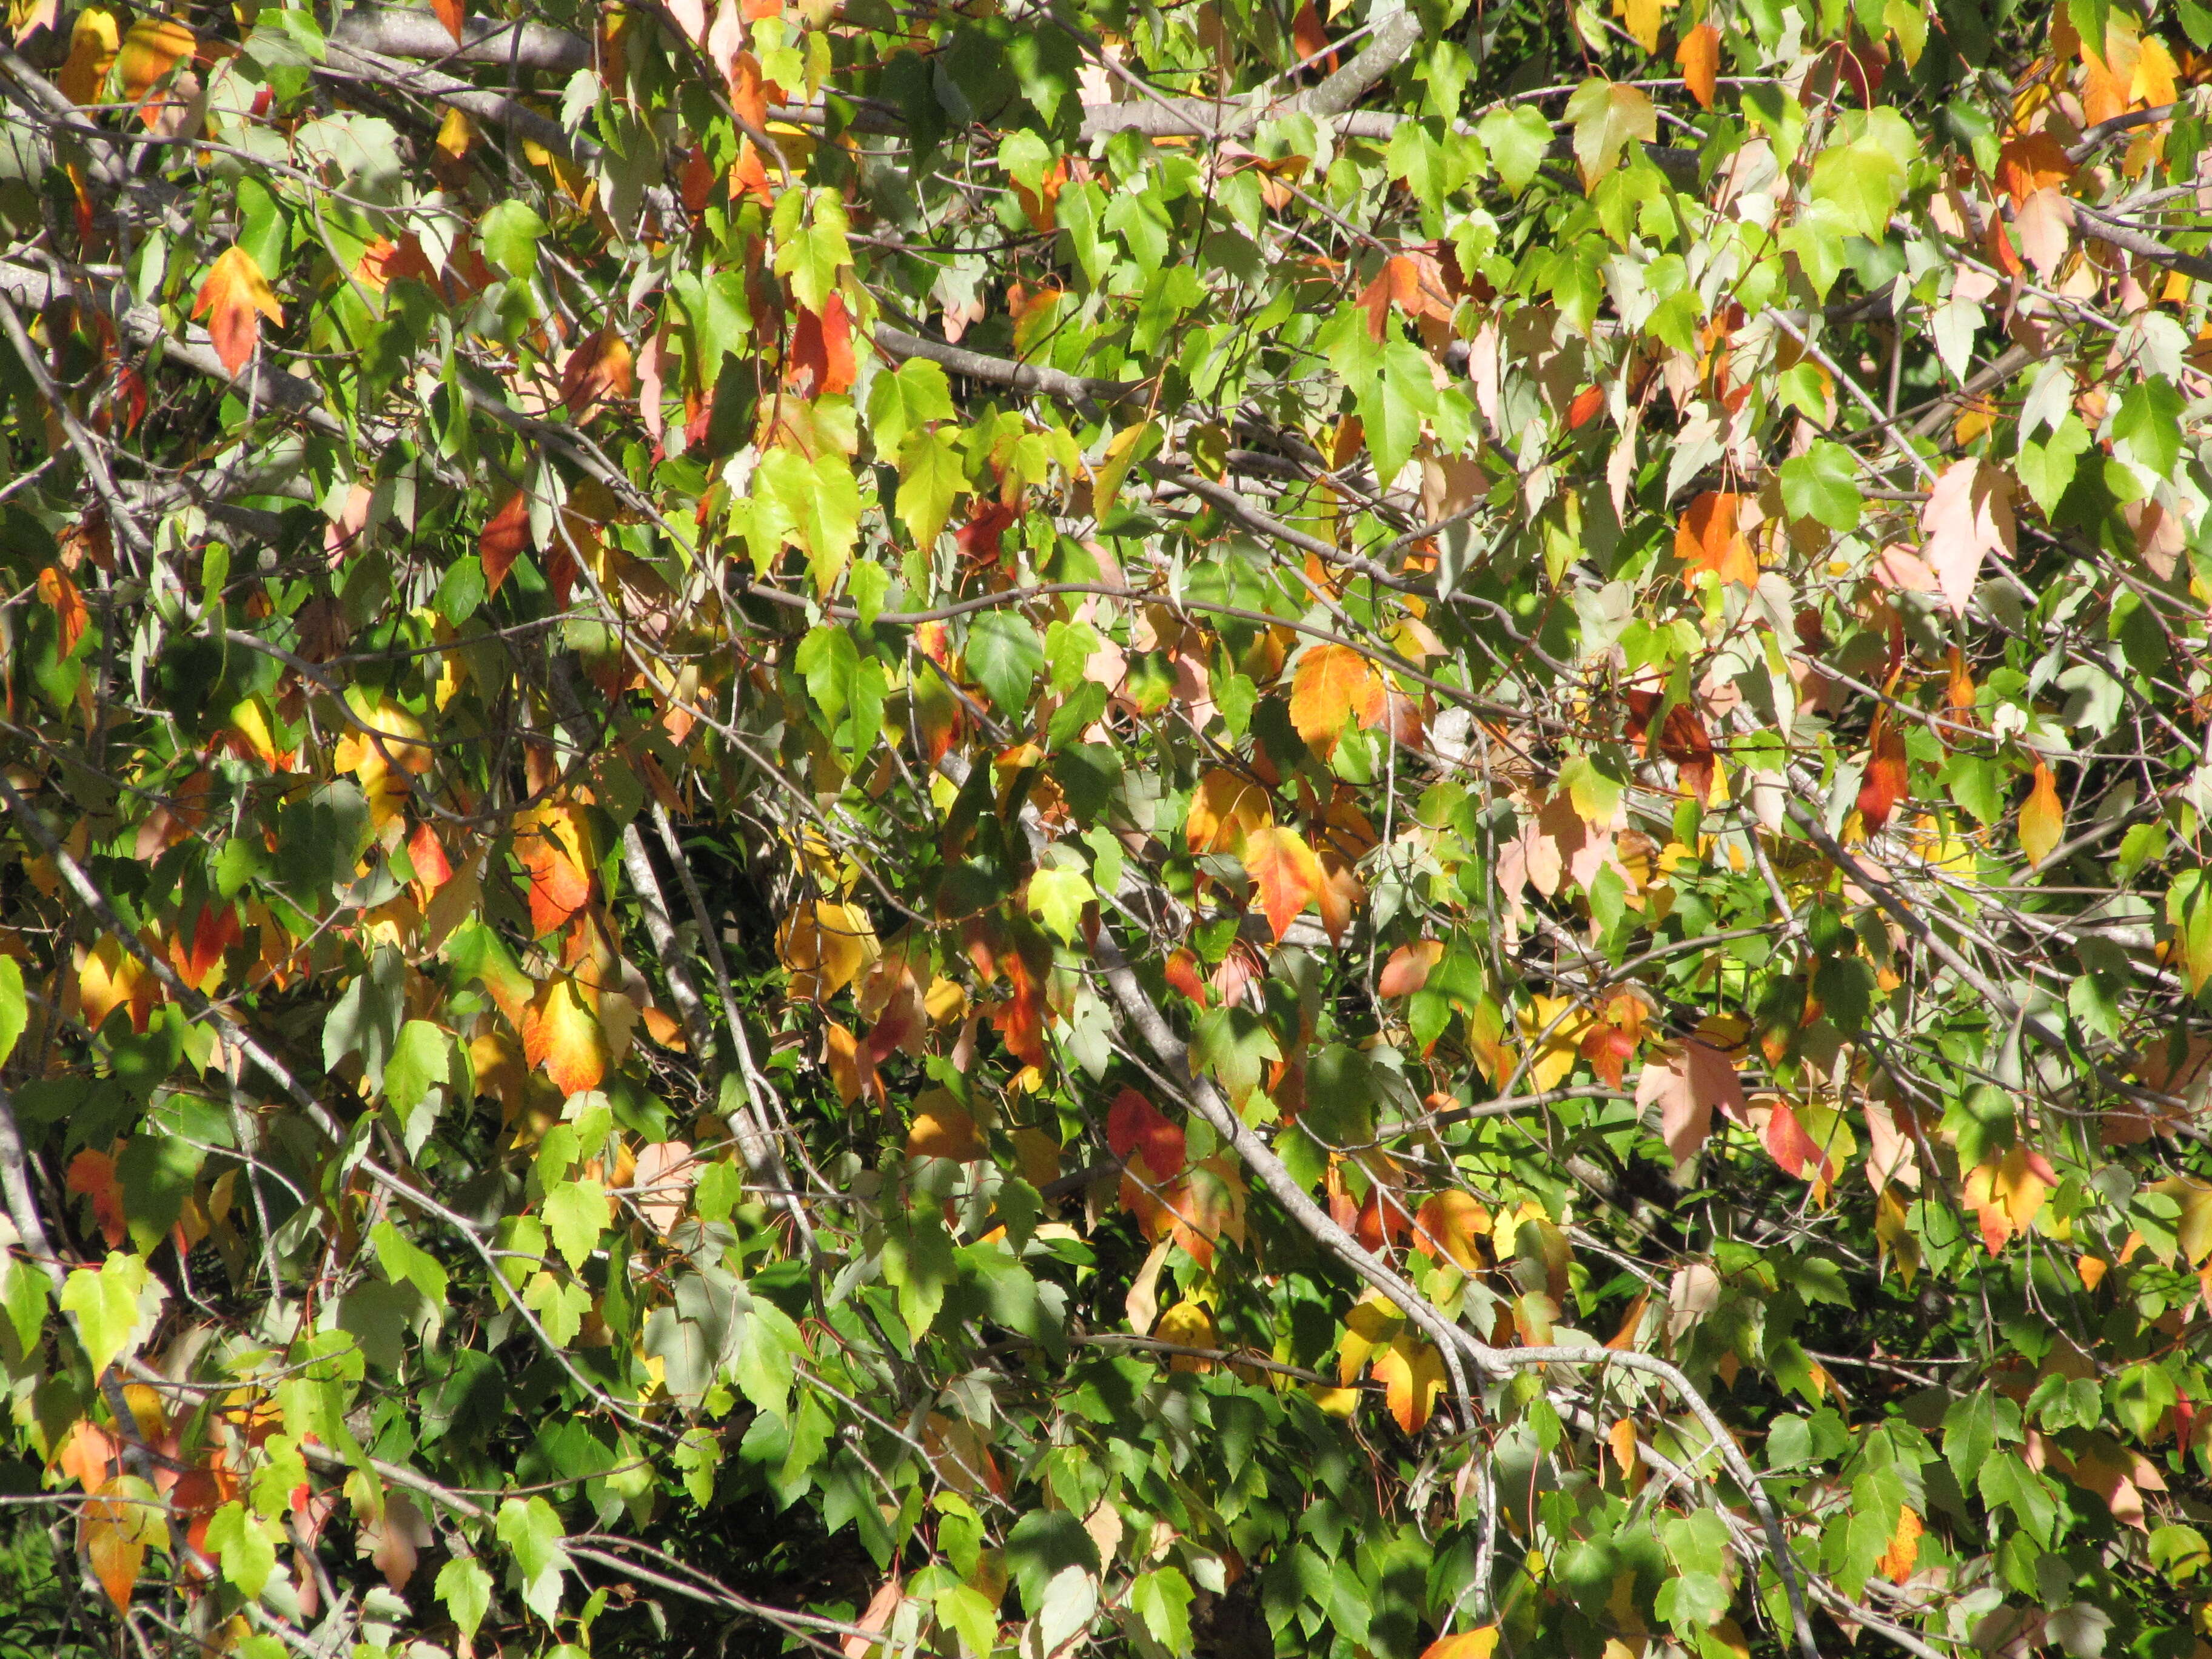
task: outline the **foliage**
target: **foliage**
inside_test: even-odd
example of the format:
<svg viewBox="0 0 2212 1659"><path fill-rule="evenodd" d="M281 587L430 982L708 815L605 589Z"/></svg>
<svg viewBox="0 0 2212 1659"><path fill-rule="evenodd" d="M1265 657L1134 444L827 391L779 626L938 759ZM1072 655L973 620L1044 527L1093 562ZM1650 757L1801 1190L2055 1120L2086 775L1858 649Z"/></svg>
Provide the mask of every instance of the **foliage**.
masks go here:
<svg viewBox="0 0 2212 1659"><path fill-rule="evenodd" d="M0 1346L12 1446L77 1540L76 1598L142 1654L780 1652L1688 1656L1838 1649L2182 1659L2203 1647L2212 1428L2212 1158L2207 1158L2212 362L2202 196L2212 12L2115 0L1660 0L1487 5L716 0L492 15L271 3L156 14L17 0L0 70L0 554L9 568L0 806Z"/></svg>

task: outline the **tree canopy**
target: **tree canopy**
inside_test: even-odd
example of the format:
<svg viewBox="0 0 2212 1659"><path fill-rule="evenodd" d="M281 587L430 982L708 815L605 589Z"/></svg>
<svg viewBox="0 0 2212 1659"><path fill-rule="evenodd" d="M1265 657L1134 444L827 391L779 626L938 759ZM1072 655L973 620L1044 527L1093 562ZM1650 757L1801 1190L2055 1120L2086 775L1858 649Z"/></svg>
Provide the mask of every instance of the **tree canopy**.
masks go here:
<svg viewBox="0 0 2212 1659"><path fill-rule="evenodd" d="M12 0L0 68L0 1518L23 1517L6 1569L46 1648L156 1656L710 1655L1708 1659L1840 1652L2197 1659L2212 1632L2212 884L2199 854L2212 801L2212 252L2205 252L2212 10L2111 0L687 0L503 9Z"/></svg>

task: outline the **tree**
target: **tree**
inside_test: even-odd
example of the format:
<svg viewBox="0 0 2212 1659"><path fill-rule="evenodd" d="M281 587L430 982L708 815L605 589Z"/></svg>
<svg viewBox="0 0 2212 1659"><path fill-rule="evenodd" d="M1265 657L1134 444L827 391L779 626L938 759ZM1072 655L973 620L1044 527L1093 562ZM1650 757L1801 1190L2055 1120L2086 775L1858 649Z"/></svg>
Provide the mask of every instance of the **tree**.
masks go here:
<svg viewBox="0 0 2212 1659"><path fill-rule="evenodd" d="M2198 210L2212 12L2179 3L1502 5L696 1L499 15L266 4L157 14L31 0L0 63L0 542L9 572L0 781L0 1304L13 1506L63 1540L43 1628L144 1654L1017 1653L1681 1656L1895 1650L2185 1659L2211 1632L2212 1162L2206 1144L2212 329Z"/></svg>

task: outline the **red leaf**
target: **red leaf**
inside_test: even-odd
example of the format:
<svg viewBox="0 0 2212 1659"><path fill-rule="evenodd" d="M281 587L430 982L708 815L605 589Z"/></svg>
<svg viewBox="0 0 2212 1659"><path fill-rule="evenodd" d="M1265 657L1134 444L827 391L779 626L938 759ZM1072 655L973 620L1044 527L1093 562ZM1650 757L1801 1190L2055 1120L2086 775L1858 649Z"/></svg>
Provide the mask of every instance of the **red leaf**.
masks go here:
<svg viewBox="0 0 2212 1659"><path fill-rule="evenodd" d="M562 371L560 403L575 421L584 420L605 398L627 398L635 388L633 354L627 342L611 328L604 328L585 338L568 356Z"/></svg>
<svg viewBox="0 0 2212 1659"><path fill-rule="evenodd" d="M1149 1176L1157 1184L1173 1181L1182 1175L1186 1161L1184 1130L1166 1118L1147 1098L1132 1089L1122 1089L1109 1109L1107 1127L1108 1143L1115 1156L1125 1160L1140 1157Z"/></svg>
<svg viewBox="0 0 2212 1659"><path fill-rule="evenodd" d="M810 398L842 393L854 384L856 368L851 341L850 319L842 296L834 292L827 296L821 314L800 306L786 369L786 379L799 397Z"/></svg>
<svg viewBox="0 0 2212 1659"><path fill-rule="evenodd" d="M191 950L183 968L182 976L191 986L204 991L209 975L221 968L224 954L241 936L240 919L234 905L204 905L196 923Z"/></svg>
<svg viewBox="0 0 2212 1659"><path fill-rule="evenodd" d="M963 554L971 560L982 563L1002 559L1001 538L1006 530L1012 526L1018 516L1015 510L994 500L986 501L977 507L969 521L956 533L956 541Z"/></svg>
<svg viewBox="0 0 2212 1659"><path fill-rule="evenodd" d="M77 1152L66 1171L65 1184L69 1193L89 1199L96 1223L110 1249L120 1249L126 1236L124 1196L117 1181L114 1159L107 1154L88 1149Z"/></svg>
<svg viewBox="0 0 2212 1659"><path fill-rule="evenodd" d="M1322 58L1320 67L1330 73L1336 68L1336 55L1331 49L1331 42L1312 0L1304 0L1292 21L1292 43L1300 62Z"/></svg>
<svg viewBox="0 0 2212 1659"><path fill-rule="evenodd" d="M1904 742L1885 709L1877 714L1870 736L1870 753L1857 799L1858 807L1869 831L1878 831L1885 826L1898 803L1910 793L1908 760Z"/></svg>
<svg viewBox="0 0 2212 1659"><path fill-rule="evenodd" d="M487 598L495 595L516 559L530 544L529 503L526 494L518 490L485 525L479 537L479 556L485 580Z"/></svg>
<svg viewBox="0 0 2212 1659"><path fill-rule="evenodd" d="M1178 949L1169 957L1164 965L1165 976L1170 985L1204 1009L1208 1004L1206 983L1199 970L1199 960L1192 951L1186 947Z"/></svg>
<svg viewBox="0 0 2212 1659"><path fill-rule="evenodd" d="M1604 404L1604 393L1601 386L1592 386L1579 392L1569 406L1567 422L1570 430L1579 430L1601 411Z"/></svg>

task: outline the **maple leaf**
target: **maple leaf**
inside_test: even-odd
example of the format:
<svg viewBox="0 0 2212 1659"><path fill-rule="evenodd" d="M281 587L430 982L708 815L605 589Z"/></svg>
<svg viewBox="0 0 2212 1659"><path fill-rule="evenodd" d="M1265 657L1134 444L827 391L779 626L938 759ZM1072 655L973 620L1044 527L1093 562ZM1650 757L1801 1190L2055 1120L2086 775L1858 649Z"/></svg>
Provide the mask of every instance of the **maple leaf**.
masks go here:
<svg viewBox="0 0 2212 1659"><path fill-rule="evenodd" d="M1373 1363L1373 1375L1385 1384L1387 1408L1401 1430L1409 1435L1419 1431L1433 1413L1436 1400L1447 1382L1447 1374L1440 1351L1404 1329Z"/></svg>
<svg viewBox="0 0 2212 1659"><path fill-rule="evenodd" d="M1319 893L1323 878L1319 862L1310 846L1295 829L1276 826L1255 830L1246 837L1241 857L1245 870L1254 884L1263 911L1278 941L1282 938L1292 921Z"/></svg>
<svg viewBox="0 0 2212 1659"><path fill-rule="evenodd" d="M908 1132L906 1149L909 1157L939 1158L959 1163L973 1163L987 1156L988 1148L972 1116L946 1089L933 1089L915 1102L915 1116Z"/></svg>
<svg viewBox="0 0 2212 1659"><path fill-rule="evenodd" d="M457 46L465 46L464 23L465 16L465 0L431 0L433 12L445 26Z"/></svg>
<svg viewBox="0 0 2212 1659"><path fill-rule="evenodd" d="M1173 1218L1171 1236L1176 1243L1209 1272L1213 1270L1216 1243L1224 1236L1241 1246L1245 1243L1246 1184L1232 1160L1225 1154L1217 1153L1187 1169L1169 1195L1166 1207Z"/></svg>
<svg viewBox="0 0 2212 1659"><path fill-rule="evenodd" d="M541 1067L565 1096L597 1087L605 1076L610 1063L609 1044L600 1022L570 975L556 975L544 981L523 1014L522 1029L525 1062L532 1069Z"/></svg>
<svg viewBox="0 0 2212 1659"><path fill-rule="evenodd" d="M1492 1625L1442 1638L1425 1650L1419 1659L1491 1659L1499 1640L1499 1627Z"/></svg>
<svg viewBox="0 0 2212 1659"><path fill-rule="evenodd" d="M1569 431L1577 431L1594 419L1604 407L1605 395L1602 388L1593 385L1577 393L1569 405L1566 420Z"/></svg>
<svg viewBox="0 0 2212 1659"><path fill-rule="evenodd" d="M1902 1505L1887 1546L1875 1569L1893 1583L1902 1584L1914 1571L1923 1528L1922 1517L1908 1505Z"/></svg>
<svg viewBox="0 0 2212 1659"><path fill-rule="evenodd" d="M1955 617L1963 617L1972 599L1984 557L1993 552L2012 553L2015 532L2008 479L1999 469L1983 460L1970 458L1955 462L1938 477L1924 506L1921 523L1926 562L1936 575L1941 592Z"/></svg>
<svg viewBox="0 0 2212 1659"><path fill-rule="evenodd" d="M1386 998L1408 996L1422 988L1431 972L1444 955L1444 947L1439 940L1422 939L1398 947L1386 963L1376 980L1376 994Z"/></svg>
<svg viewBox="0 0 2212 1659"><path fill-rule="evenodd" d="M120 1249L127 1235L125 1202L118 1180L115 1161L110 1155L87 1148L77 1152L69 1166L64 1182L70 1194L88 1198L98 1226L111 1249Z"/></svg>
<svg viewBox="0 0 2212 1659"><path fill-rule="evenodd" d="M1218 767L1205 773L1192 797L1186 820L1186 836L1190 851L1194 854L1240 852L1247 835L1272 821L1267 793L1254 778Z"/></svg>
<svg viewBox="0 0 2212 1659"><path fill-rule="evenodd" d="M1320 68L1333 73L1336 66L1336 55L1331 48L1331 42L1312 0L1303 0L1292 20L1292 45L1301 64L1320 59Z"/></svg>
<svg viewBox="0 0 2212 1659"><path fill-rule="evenodd" d="M1976 1213L1979 1231L1989 1255L1999 1255L2010 1237L2025 1233L2051 1191L2058 1185L2058 1177L2044 1156L2016 1143L1996 1161L1978 1165L1966 1176L1964 1197Z"/></svg>
<svg viewBox="0 0 2212 1659"><path fill-rule="evenodd" d="M1156 1185L1172 1182L1182 1174L1186 1158L1184 1130L1166 1118L1151 1101L1133 1089L1122 1089L1109 1108L1107 1131L1109 1147L1121 1159L1141 1158L1147 1175Z"/></svg>
<svg viewBox="0 0 2212 1659"><path fill-rule="evenodd" d="M1200 972L1200 963L1195 953L1187 947L1182 947L1171 953L1164 963L1164 973L1169 984L1202 1008L1208 1005L1206 981Z"/></svg>
<svg viewBox="0 0 2212 1659"><path fill-rule="evenodd" d="M1869 734L1869 753L1856 804L1869 832L1878 832L1886 825L1897 804L1910 794L1908 757L1903 738L1886 707L1876 713Z"/></svg>
<svg viewBox="0 0 2212 1659"><path fill-rule="evenodd" d="M568 925L590 902L592 871L596 865L588 817L581 806L546 801L521 815L516 821L514 849L527 877L529 908L533 930L540 938L557 932Z"/></svg>
<svg viewBox="0 0 2212 1659"><path fill-rule="evenodd" d="M478 537L478 552L488 597L496 594L518 556L532 544L528 497L523 491L514 492L484 525Z"/></svg>
<svg viewBox="0 0 2212 1659"><path fill-rule="evenodd" d="M826 296L821 313L799 307L786 367L786 379L799 397L810 398L844 393L854 383L856 367L851 337L851 319L842 296L835 291Z"/></svg>
<svg viewBox="0 0 2212 1659"><path fill-rule="evenodd" d="M2064 812L2050 766L2039 758L2035 762L2031 793L2019 811L2018 841L2032 867L2042 865L2063 838Z"/></svg>
<svg viewBox="0 0 2212 1659"><path fill-rule="evenodd" d="M1412 1241L1415 1249L1434 1259L1449 1260L1468 1273L1482 1272L1488 1264L1478 1240L1491 1237L1492 1224L1489 1212L1470 1194L1455 1188L1435 1193L1425 1200L1413 1220Z"/></svg>
<svg viewBox="0 0 2212 1659"><path fill-rule="evenodd" d="M1678 522L1674 552L1684 563L1686 578L1704 571L1711 571L1721 581L1755 588L1759 579L1759 564L1739 526L1741 497L1732 492L1705 491L1695 498Z"/></svg>
<svg viewBox="0 0 2212 1659"><path fill-rule="evenodd" d="M1365 897L1367 889L1357 872L1354 860L1333 845L1324 845L1316 854L1321 867L1321 881L1316 894L1316 905L1324 929L1333 944L1340 945L1345 933Z"/></svg>
<svg viewBox="0 0 2212 1659"><path fill-rule="evenodd" d="M204 993L214 989L212 982L220 974L226 952L241 938L241 921L235 906L227 904L204 904L196 920L191 947L176 964L180 976L187 984Z"/></svg>
<svg viewBox="0 0 2212 1659"><path fill-rule="evenodd" d="M128 1607L150 1542L167 1543L167 1533L159 1498L145 1481L127 1476L118 1476L105 1484L81 1513L82 1538L88 1565L106 1595L118 1609Z"/></svg>
<svg viewBox="0 0 2212 1659"><path fill-rule="evenodd" d="M67 574L56 566L47 566L40 572L36 584L40 599L55 612L59 653L64 659L73 654L85 633L88 621L88 610L79 589Z"/></svg>
<svg viewBox="0 0 2212 1659"><path fill-rule="evenodd" d="M1713 107L1720 54L1720 37L1717 30L1711 22L1700 22L1685 33L1678 45L1675 60L1682 70L1684 85L1702 107L1709 111Z"/></svg>
<svg viewBox="0 0 2212 1659"><path fill-rule="evenodd" d="M1662 1136L1679 1170L1699 1150L1710 1133L1714 1108L1740 1119L1746 1115L1747 1104L1737 1071L1727 1054L1692 1036L1666 1054L1647 1061L1639 1078L1635 1102L1639 1111L1655 1103L1660 1108Z"/></svg>
<svg viewBox="0 0 2212 1659"><path fill-rule="evenodd" d="M252 255L241 246L234 245L216 258L199 289L191 315L195 319L206 318L210 338L227 371L234 377L240 372L258 343L262 318L281 325L283 314L280 304Z"/></svg>
<svg viewBox="0 0 2212 1659"><path fill-rule="evenodd" d="M1387 689L1382 678L1368 658L1349 647L1331 644L1310 651L1301 659L1293 682L1290 711L1292 726L1314 752L1325 757L1333 751L1346 720L1354 718L1363 728L1377 725L1386 711Z"/></svg>
<svg viewBox="0 0 2212 1659"><path fill-rule="evenodd" d="M1152 1334L1157 1340L1184 1347L1214 1350L1219 1347L1218 1331L1209 1309L1196 1300L1184 1299L1162 1313ZM1212 1359L1194 1355L1180 1355L1170 1359L1169 1369L1173 1371L1210 1373L1214 1364Z"/></svg>
<svg viewBox="0 0 2212 1659"><path fill-rule="evenodd" d="M684 1212L688 1194L695 1185L701 1170L690 1145L679 1139L646 1145L639 1150L629 1184L639 1212L657 1232L665 1235L672 1231Z"/></svg>
<svg viewBox="0 0 2212 1659"><path fill-rule="evenodd" d="M610 326L595 331L578 344L563 365L558 403L576 422L585 420L603 399L629 398L635 387L633 352L625 340Z"/></svg>
<svg viewBox="0 0 2212 1659"><path fill-rule="evenodd" d="M2042 190L2064 184L2076 171L2058 138L2049 131L2025 134L2004 143L2000 153L1996 178L2016 208Z"/></svg>

